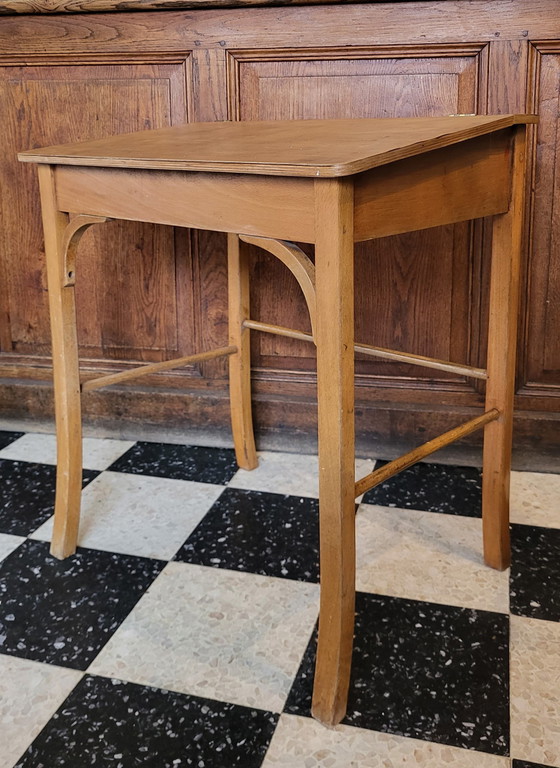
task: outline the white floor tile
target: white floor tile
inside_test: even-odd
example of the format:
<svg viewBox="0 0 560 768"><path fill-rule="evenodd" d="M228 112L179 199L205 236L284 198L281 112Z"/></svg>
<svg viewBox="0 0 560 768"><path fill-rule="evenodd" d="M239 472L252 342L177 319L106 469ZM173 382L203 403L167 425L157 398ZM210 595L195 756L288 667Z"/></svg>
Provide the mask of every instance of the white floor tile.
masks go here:
<svg viewBox="0 0 560 768"><path fill-rule="evenodd" d="M513 472L511 476L511 521L515 523L556 528L560 528L560 475L528 472Z"/></svg>
<svg viewBox="0 0 560 768"><path fill-rule="evenodd" d="M135 682L273 711L281 711L311 634L318 612L318 589L316 585L180 563L170 563L117 631L90 668L91 672Z"/></svg>
<svg viewBox="0 0 560 768"><path fill-rule="evenodd" d="M17 536L9 534L0 533L0 562L20 545L25 539L24 537Z"/></svg>
<svg viewBox="0 0 560 768"><path fill-rule="evenodd" d="M56 454L56 440L55 435L34 433L27 433L0 451L0 458L56 465L57 461ZM91 438L83 438L83 464L84 468L102 471L108 467L127 450L134 445L134 442L119 440Z"/></svg>
<svg viewBox="0 0 560 768"><path fill-rule="evenodd" d="M258 452L259 464L257 468L250 471L239 469L227 485L242 489L273 492L274 493L318 498L318 455L304 455L274 452ZM375 461L368 459L356 459L356 474L357 480L372 471Z"/></svg>
<svg viewBox="0 0 560 768"><path fill-rule="evenodd" d="M504 768L509 767L509 759L467 750L341 725L332 730L311 719L282 714L261 768L401 768L405 766L416 766L428 768Z"/></svg>
<svg viewBox="0 0 560 768"><path fill-rule="evenodd" d="M549 765L560 765L560 623L511 616L511 707L512 733L511 754L516 759Z"/></svg>
<svg viewBox="0 0 560 768"><path fill-rule="evenodd" d="M83 675L78 671L4 655L0 655L0 768L11 768L48 721Z"/></svg>
<svg viewBox="0 0 560 768"><path fill-rule="evenodd" d="M224 487L211 484L121 473L104 472L85 488L82 495L82 507L78 545L109 551L163 559L170 559L184 542L221 493ZM52 517L32 534L31 538L50 541L52 533Z"/></svg>
<svg viewBox="0 0 560 768"><path fill-rule="evenodd" d="M481 521L474 518L362 504L359 508L356 521L357 529L357 588L362 591L464 607L503 612L508 612L508 572L499 572L483 564Z"/></svg>

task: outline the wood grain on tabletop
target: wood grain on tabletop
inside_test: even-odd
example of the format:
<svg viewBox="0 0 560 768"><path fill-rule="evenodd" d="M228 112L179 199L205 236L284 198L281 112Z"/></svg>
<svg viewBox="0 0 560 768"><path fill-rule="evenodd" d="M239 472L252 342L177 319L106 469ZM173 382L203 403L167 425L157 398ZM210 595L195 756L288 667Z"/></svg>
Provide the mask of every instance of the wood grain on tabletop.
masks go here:
<svg viewBox="0 0 560 768"><path fill-rule="evenodd" d="M61 164L241 173L312 176L342 176L359 172L478 136L519 123L535 122L536 118L529 115L502 115L498 116L454 116L435 118L361 119L282 121L228 122L184 125L152 131L144 131L91 141L32 150L20 153L19 158L23 161Z"/></svg>

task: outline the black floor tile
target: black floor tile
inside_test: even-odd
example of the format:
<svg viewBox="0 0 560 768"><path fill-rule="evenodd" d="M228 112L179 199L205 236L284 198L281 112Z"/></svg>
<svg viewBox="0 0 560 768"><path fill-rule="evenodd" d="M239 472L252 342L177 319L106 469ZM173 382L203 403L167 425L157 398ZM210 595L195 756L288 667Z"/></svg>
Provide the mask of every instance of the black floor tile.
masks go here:
<svg viewBox="0 0 560 768"><path fill-rule="evenodd" d="M457 466L449 466L425 463L418 463L364 494L363 502L372 504L475 517L481 517L481 471L477 468ZM386 461L377 461L376 468L386 465Z"/></svg>
<svg viewBox="0 0 560 768"><path fill-rule="evenodd" d="M165 565L161 561L80 548L76 554L62 561L48 555L48 543L28 540L5 558L0 567L0 653L85 670Z"/></svg>
<svg viewBox="0 0 560 768"><path fill-rule="evenodd" d="M4 431L0 430L0 450L6 447L16 440L23 436L26 433L20 432Z"/></svg>
<svg viewBox="0 0 560 768"><path fill-rule="evenodd" d="M24 536L33 532L53 514L56 474L56 466L29 462L0 459L0 532ZM86 485L100 474L93 470L83 470L83 485Z"/></svg>
<svg viewBox="0 0 560 768"><path fill-rule="evenodd" d="M557 766L553 766L550 764L539 764L531 762L516 760L512 760L512 768L558 768Z"/></svg>
<svg viewBox="0 0 560 768"><path fill-rule="evenodd" d="M348 711L344 724L506 756L509 746L508 667L508 617L500 614L367 594L358 593L355 639ZM285 706L286 712L309 716L310 712L316 637L311 640Z"/></svg>
<svg viewBox="0 0 560 768"><path fill-rule="evenodd" d="M127 768L142 766L149 768L180 768L185 765L200 768L260 768L279 716L267 712L114 680L86 676L77 686L18 762L14 768L56 768L84 766Z"/></svg>
<svg viewBox="0 0 560 768"><path fill-rule="evenodd" d="M510 611L516 615L552 621L560 621L560 530L526 525L512 525L512 564L510 574Z"/></svg>
<svg viewBox="0 0 560 768"><path fill-rule="evenodd" d="M138 442L109 467L110 471L153 476L218 484L226 484L238 470L234 451L230 449L145 442Z"/></svg>
<svg viewBox="0 0 560 768"><path fill-rule="evenodd" d="M318 520L318 501L314 499L260 492L226 488L174 558L180 561L297 580L317 582L319 577Z"/></svg>

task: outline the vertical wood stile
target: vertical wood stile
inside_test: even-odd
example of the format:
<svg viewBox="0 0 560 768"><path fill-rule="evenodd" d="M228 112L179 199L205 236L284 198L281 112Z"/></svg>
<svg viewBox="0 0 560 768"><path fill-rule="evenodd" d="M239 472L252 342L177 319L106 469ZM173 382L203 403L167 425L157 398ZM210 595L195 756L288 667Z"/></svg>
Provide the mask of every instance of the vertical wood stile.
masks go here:
<svg viewBox="0 0 560 768"><path fill-rule="evenodd" d="M255 446L252 417L251 392L250 330L242 324L250 317L249 265L248 246L240 240L237 234L228 234L228 294L229 344L237 348L237 352L229 356L229 379L232 429L236 458L239 466L247 470L254 469L258 463Z"/></svg>
<svg viewBox="0 0 560 768"><path fill-rule="evenodd" d="M355 601L354 397L353 183L345 179L325 179L315 181L316 265L317 311L316 324L318 399L321 595L318 647L312 712L316 718L326 724L337 724L345 715L352 653Z"/></svg>
<svg viewBox="0 0 560 768"><path fill-rule="evenodd" d="M509 515L510 480L516 350L525 180L526 126L520 124L514 129L511 203L508 212L494 218L493 226L491 275L490 282L486 410L499 409L501 417L484 428L482 497L483 519L484 557L488 565L498 569L506 569L510 562Z"/></svg>
<svg viewBox="0 0 560 768"><path fill-rule="evenodd" d="M74 286L66 284L64 233L68 224L68 216L57 208L54 174L51 166L42 164L38 166L46 256L52 347L56 427L57 437L57 471L55 512L51 548L51 554L61 559L75 552L77 542L82 481L82 437L78 350L77 342Z"/></svg>

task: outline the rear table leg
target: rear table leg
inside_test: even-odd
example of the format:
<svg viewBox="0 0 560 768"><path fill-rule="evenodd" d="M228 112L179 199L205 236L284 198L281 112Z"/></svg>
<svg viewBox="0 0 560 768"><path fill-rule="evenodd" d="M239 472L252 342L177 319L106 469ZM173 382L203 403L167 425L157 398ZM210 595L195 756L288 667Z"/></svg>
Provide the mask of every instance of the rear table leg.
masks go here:
<svg viewBox="0 0 560 768"><path fill-rule="evenodd" d="M228 302L229 324L229 345L237 347L238 352L229 357L229 379L232 431L237 463L242 469L253 470L258 464L255 446L252 416L251 387L250 330L243 327L244 321L250 319L249 272L248 245L242 242L236 234L228 234Z"/></svg>

